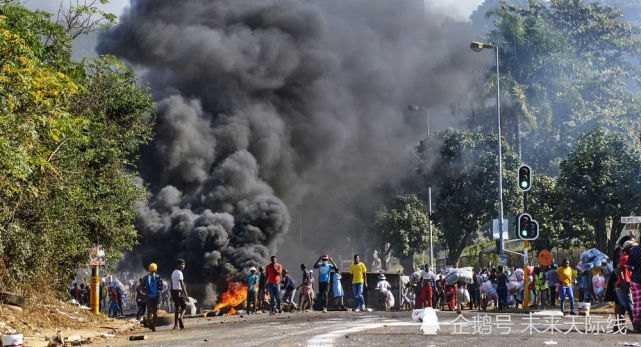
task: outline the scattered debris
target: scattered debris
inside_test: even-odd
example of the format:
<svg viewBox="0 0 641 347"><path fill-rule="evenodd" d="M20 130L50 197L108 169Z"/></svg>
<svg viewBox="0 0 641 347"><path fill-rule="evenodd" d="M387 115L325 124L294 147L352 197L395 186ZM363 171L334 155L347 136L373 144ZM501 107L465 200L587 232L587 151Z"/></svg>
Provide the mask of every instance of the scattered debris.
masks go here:
<svg viewBox="0 0 641 347"><path fill-rule="evenodd" d="M145 335L132 335L134 336L130 336L129 339L131 341L146 340L147 338L147 336Z"/></svg>
<svg viewBox="0 0 641 347"><path fill-rule="evenodd" d="M99 336L106 338L112 338L116 336L113 334L103 333Z"/></svg>
<svg viewBox="0 0 641 347"><path fill-rule="evenodd" d="M559 343L553 340L547 340L549 341L544 341L544 344L547 345L556 345Z"/></svg>

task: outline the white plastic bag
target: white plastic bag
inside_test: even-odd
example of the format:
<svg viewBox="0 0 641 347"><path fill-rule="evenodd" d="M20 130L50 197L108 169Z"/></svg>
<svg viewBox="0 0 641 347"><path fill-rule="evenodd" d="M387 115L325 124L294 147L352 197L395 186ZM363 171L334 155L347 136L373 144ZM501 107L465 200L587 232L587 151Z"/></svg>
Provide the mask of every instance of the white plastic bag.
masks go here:
<svg viewBox="0 0 641 347"><path fill-rule="evenodd" d="M425 309L414 309L411 315L412 319L416 322L422 322L425 313Z"/></svg>

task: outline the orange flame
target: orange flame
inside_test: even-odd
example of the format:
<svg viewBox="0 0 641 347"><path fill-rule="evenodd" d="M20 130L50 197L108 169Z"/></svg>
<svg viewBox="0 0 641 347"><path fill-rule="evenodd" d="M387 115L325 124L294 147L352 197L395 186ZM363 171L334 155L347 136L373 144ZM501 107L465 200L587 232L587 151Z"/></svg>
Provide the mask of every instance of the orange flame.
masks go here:
<svg viewBox="0 0 641 347"><path fill-rule="evenodd" d="M233 283L229 282L227 291L221 294L217 303L211 311L214 311L230 306L230 310L223 315L232 315L237 313L234 307L238 306L246 299L247 295L247 290L248 286L243 283Z"/></svg>

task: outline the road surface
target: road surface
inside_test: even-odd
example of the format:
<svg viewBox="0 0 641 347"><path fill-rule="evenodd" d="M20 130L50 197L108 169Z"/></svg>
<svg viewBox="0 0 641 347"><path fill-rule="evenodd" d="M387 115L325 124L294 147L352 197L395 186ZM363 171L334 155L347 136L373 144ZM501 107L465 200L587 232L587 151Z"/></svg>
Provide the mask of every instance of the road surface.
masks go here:
<svg viewBox="0 0 641 347"><path fill-rule="evenodd" d="M568 346L619 346L641 344L641 335L629 332L625 335L608 333L606 317L596 318L586 328L592 331L586 334L585 317L571 317L517 314L504 314L497 312L485 312L465 311L461 319L455 312L437 312L439 330L436 335L423 335L420 323L415 323L408 312L374 312L289 313L272 316L267 314L186 319L184 331L173 331L171 326L160 327L155 334L143 328L128 335L100 342L100 346L308 346L400 346L404 345L439 346L541 346L549 345ZM130 335L147 335L147 341L128 341Z"/></svg>

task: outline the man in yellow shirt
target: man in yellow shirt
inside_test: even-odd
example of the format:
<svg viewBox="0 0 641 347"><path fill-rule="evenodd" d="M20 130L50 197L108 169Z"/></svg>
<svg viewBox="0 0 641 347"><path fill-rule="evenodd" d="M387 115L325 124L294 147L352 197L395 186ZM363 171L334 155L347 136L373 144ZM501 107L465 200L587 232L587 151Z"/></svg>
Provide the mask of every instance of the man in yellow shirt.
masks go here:
<svg viewBox="0 0 641 347"><path fill-rule="evenodd" d="M363 288L367 289L366 274L367 269L364 264L360 262L360 259L358 255L354 255L354 263L350 265L350 269L349 271L352 276L352 285L354 300L354 311L359 312L362 305L364 305Z"/></svg>
<svg viewBox="0 0 641 347"><path fill-rule="evenodd" d="M565 310L564 306L565 300L565 296L567 295L570 301L571 315L575 315L574 306L574 301L572 287L571 285L573 276L572 268L570 268L568 259L563 259L562 266L557 269L556 272L559 278L559 294L560 300L561 310L565 315Z"/></svg>

